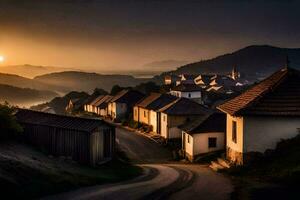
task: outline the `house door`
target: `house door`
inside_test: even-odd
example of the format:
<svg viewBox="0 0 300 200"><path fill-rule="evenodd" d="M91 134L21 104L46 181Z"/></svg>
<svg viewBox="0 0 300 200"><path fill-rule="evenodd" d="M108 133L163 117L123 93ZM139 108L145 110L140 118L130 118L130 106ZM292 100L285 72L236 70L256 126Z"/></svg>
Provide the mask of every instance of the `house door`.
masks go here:
<svg viewBox="0 0 300 200"><path fill-rule="evenodd" d="M156 117L157 123L157 128L156 126L157 130L157 133L160 134L161 132L161 113L158 112L157 115L157 119Z"/></svg>

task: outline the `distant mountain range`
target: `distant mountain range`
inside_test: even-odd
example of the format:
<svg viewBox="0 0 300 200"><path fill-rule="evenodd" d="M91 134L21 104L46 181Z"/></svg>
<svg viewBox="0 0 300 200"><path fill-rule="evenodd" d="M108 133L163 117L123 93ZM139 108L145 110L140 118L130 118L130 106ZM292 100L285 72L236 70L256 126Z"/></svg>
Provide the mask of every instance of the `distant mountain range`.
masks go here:
<svg viewBox="0 0 300 200"><path fill-rule="evenodd" d="M114 85L119 85L123 87L135 86L141 83L149 81L153 81L157 83L161 82L166 74L197 74L206 73L210 74L215 73L228 74L234 66L241 72L244 77L251 81L254 81L270 74L286 65L286 58L288 55L290 62L290 66L296 68L300 69L300 49L282 48L264 45L260 46L249 46L240 50L211 59L184 65L172 71L165 72L151 79L141 79L128 75L107 75L77 71L66 71L50 73L44 75L40 75L33 78L27 78L20 76L11 74L0 73L1 94L2 100L25 101L31 95L37 99L41 98L48 100L47 98L54 96L58 93L62 95L72 91L83 91L91 93L96 88L101 88L109 92ZM29 73L33 70L32 74L49 70L38 66L24 65L19 69L27 68ZM151 63L147 66L158 65L163 66L164 60L162 63L158 62ZM174 67L178 61L174 61ZM173 61L166 61L167 64Z"/></svg>
<svg viewBox="0 0 300 200"><path fill-rule="evenodd" d="M6 85L0 84L0 102L2 102L6 101L14 105L18 105L22 107L24 106L43 102L58 96L58 94L57 93L45 90L36 90L28 88L21 88L8 85Z"/></svg>
<svg viewBox="0 0 300 200"><path fill-rule="evenodd" d="M119 85L123 87L135 86L143 82L149 81L146 79L139 79L129 75L105 75L94 73L83 72L73 71L67 71L65 72L60 72L43 75L35 77L33 80L37 81L41 83L51 85L56 87L63 86L70 89L69 91L79 91L92 92L96 88L101 88L109 92L114 85Z"/></svg>
<svg viewBox="0 0 300 200"><path fill-rule="evenodd" d="M26 64L24 65L16 65L4 66L0 66L0 73L6 73L13 74L28 78L33 78L40 75L56 72L69 71L73 71L76 69L68 68L57 67L45 66L38 66Z"/></svg>
<svg viewBox="0 0 300 200"><path fill-rule="evenodd" d="M38 90L49 90L57 92L61 94L67 93L71 91L79 91L92 92L96 88L101 88L109 92L113 86L117 84L124 87L133 86L137 85L148 80L149 79L137 79L132 76L124 75L104 75L95 73L91 73L75 71L66 71L62 72L52 73L44 75L38 76L32 79L12 74L6 74L0 73L0 84L4 84L22 88L30 88Z"/></svg>
<svg viewBox="0 0 300 200"><path fill-rule="evenodd" d="M143 65L142 68L145 70L162 71L160 72L173 69L177 69L176 68L189 63L188 61L174 60L163 60L161 61L156 61L149 63Z"/></svg>
<svg viewBox="0 0 300 200"><path fill-rule="evenodd" d="M254 46L249 46L234 52L213 58L214 59L205 60L184 65L175 70L166 72L161 74L160 78L167 74L189 74L212 73L219 73L226 74L230 72L234 66L247 78L252 79L260 78L260 76L266 76L280 68L286 65L286 57L289 57L291 67L298 68L300 69L300 48L290 49L292 48L281 48L265 45L252 45Z"/></svg>

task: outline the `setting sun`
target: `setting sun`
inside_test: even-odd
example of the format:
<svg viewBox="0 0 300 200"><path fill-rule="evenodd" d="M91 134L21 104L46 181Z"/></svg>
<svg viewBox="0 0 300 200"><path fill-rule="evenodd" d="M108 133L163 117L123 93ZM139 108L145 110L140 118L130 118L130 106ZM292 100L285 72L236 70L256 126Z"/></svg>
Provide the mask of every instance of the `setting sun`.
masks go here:
<svg viewBox="0 0 300 200"><path fill-rule="evenodd" d="M4 62L5 58L4 56L0 55L0 63L3 62Z"/></svg>

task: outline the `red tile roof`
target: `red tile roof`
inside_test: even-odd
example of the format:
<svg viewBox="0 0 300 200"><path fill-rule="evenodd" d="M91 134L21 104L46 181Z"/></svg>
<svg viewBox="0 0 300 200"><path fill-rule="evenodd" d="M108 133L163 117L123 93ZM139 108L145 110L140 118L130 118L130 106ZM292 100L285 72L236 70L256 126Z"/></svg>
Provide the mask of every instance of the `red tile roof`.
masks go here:
<svg viewBox="0 0 300 200"><path fill-rule="evenodd" d="M288 116L300 116L300 72L297 70L289 68L284 68L274 73L274 74L257 84L240 95L234 98L219 106L218 105L218 109L224 112L234 116L251 115L265 115Z"/></svg>

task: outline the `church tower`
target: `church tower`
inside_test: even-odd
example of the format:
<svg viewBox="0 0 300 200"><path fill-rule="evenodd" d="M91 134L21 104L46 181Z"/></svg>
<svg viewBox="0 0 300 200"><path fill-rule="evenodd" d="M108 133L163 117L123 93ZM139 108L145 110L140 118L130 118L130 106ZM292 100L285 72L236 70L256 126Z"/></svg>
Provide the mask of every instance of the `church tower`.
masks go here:
<svg viewBox="0 0 300 200"><path fill-rule="evenodd" d="M231 77L232 79L237 80L239 77L240 79L240 73L238 72L236 67L234 66L231 73Z"/></svg>

